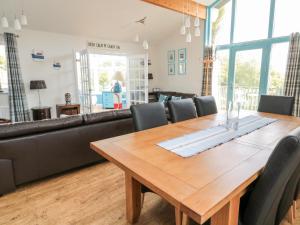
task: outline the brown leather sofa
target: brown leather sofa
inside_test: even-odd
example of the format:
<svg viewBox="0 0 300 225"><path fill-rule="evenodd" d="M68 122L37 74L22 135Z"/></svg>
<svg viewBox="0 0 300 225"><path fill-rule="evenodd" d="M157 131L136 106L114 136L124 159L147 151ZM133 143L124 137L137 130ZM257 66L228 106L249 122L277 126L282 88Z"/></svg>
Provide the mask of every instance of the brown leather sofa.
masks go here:
<svg viewBox="0 0 300 225"><path fill-rule="evenodd" d="M81 115L64 118L22 123L0 125L0 195L13 191L19 185L23 184L79 167L97 162L105 161L104 159L90 149L89 144L92 141L108 138L133 132L133 125L130 110L121 110L119 111L113 111Z"/></svg>

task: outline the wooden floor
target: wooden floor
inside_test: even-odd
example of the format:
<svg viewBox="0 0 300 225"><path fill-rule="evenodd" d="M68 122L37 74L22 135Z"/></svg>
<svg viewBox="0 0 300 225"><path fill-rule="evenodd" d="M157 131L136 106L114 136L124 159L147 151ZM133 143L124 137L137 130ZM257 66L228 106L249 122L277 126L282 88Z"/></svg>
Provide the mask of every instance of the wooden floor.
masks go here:
<svg viewBox="0 0 300 225"><path fill-rule="evenodd" d="M111 163L103 163L63 175L27 185L18 189L16 192L0 197L0 224L7 225L78 225L126 225L125 210L124 175L123 172ZM174 211L172 207L156 195L151 193L147 193L140 220L138 224L143 225L174 225ZM296 225L300 225L300 209L299 212ZM283 224L288 225L288 223Z"/></svg>

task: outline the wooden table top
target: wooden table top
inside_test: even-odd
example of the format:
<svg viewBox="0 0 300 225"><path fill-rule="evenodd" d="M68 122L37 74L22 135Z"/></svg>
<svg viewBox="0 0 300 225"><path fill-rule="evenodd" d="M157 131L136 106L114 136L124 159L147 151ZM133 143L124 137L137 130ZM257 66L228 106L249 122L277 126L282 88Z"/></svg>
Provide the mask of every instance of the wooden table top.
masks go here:
<svg viewBox="0 0 300 225"><path fill-rule="evenodd" d="M264 166L274 147L281 138L300 125L300 119L294 117L263 113L251 113L254 114L279 119L276 122L239 138L194 156L186 158L181 157L156 145L158 143L163 141L224 123L225 119L224 114L211 115L134 133L98 141L91 143L91 148L126 171L142 184L144 184L175 206L180 208L180 209L198 222L203 223L218 211L227 203L229 199L237 195L247 188L257 177Z"/></svg>

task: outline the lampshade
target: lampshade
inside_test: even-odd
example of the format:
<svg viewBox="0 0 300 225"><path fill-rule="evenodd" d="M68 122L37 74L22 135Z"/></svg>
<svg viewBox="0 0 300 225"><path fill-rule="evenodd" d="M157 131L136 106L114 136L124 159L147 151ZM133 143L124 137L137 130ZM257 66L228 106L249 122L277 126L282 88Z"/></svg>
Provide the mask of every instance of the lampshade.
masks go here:
<svg viewBox="0 0 300 225"><path fill-rule="evenodd" d="M31 81L30 82L30 89L33 90L44 89L48 88L46 86L46 84L44 80L33 80Z"/></svg>
<svg viewBox="0 0 300 225"><path fill-rule="evenodd" d="M122 82L124 82L124 78L122 72L118 71L114 74L114 75L112 79L115 80Z"/></svg>
<svg viewBox="0 0 300 225"><path fill-rule="evenodd" d="M21 30L22 28L20 22L18 18L15 18L14 23L14 29L17 30Z"/></svg>

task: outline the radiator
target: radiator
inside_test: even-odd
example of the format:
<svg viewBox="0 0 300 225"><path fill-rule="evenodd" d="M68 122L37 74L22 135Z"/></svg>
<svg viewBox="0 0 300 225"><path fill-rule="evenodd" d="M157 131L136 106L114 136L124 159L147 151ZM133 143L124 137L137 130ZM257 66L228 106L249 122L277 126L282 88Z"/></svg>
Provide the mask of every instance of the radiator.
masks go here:
<svg viewBox="0 0 300 225"><path fill-rule="evenodd" d="M10 119L9 108L8 106L0 106L0 118L3 119Z"/></svg>

